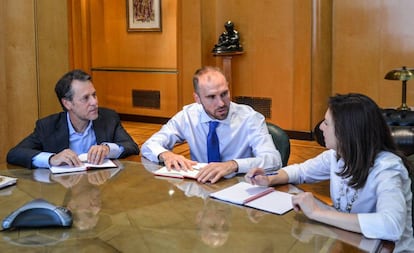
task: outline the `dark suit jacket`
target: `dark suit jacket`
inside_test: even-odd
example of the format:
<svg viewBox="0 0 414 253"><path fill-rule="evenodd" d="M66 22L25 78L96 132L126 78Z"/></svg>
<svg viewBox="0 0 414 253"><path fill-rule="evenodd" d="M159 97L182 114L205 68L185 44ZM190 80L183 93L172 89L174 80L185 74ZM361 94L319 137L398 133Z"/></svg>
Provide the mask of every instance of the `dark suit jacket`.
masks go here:
<svg viewBox="0 0 414 253"><path fill-rule="evenodd" d="M32 162L32 158L41 152L45 152L58 153L65 149L69 149L69 131L67 121L66 112L61 112L41 119L36 122L36 126L33 133L28 136L8 152L7 157L7 163L18 165L29 168L33 168ZM103 108L99 108L98 118L93 121L93 128L95 132L97 145L103 142L112 142L124 147L124 151L119 158L123 158L135 154L139 154L139 147L121 125L120 119L118 115L115 111Z"/></svg>

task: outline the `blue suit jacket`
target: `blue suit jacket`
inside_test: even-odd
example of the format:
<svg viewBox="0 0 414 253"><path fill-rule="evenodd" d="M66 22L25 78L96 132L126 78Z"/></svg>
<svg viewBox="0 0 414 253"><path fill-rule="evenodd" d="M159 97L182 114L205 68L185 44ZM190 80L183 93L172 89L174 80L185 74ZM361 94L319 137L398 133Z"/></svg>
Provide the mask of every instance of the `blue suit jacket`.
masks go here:
<svg viewBox="0 0 414 253"><path fill-rule="evenodd" d="M33 168L32 162L32 158L41 152L45 152L58 153L65 149L69 149L69 130L66 116L66 112L62 112L45 117L37 121L36 126L33 133L28 136L8 152L7 157L7 163L18 165L29 168ZM97 119L93 121L93 128L95 132L97 145L103 142L112 142L124 147L124 151L119 158L127 157L128 155L139 154L139 147L121 125L120 119L117 113L111 109L99 108L98 117Z"/></svg>

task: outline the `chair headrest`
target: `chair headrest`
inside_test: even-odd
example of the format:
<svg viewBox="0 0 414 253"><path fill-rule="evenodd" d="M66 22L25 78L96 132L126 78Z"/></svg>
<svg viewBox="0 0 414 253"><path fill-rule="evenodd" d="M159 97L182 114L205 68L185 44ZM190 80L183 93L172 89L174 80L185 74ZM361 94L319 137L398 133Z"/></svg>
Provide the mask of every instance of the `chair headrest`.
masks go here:
<svg viewBox="0 0 414 253"><path fill-rule="evenodd" d="M386 122L389 126L414 126L414 111L403 110L389 109L384 109L383 108L382 113Z"/></svg>

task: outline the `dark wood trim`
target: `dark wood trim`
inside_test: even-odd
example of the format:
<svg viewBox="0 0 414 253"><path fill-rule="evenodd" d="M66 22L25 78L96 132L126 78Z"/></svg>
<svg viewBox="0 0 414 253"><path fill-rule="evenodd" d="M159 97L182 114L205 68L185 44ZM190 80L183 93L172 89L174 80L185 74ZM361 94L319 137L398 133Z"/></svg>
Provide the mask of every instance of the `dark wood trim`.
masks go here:
<svg viewBox="0 0 414 253"><path fill-rule="evenodd" d="M290 139L302 140L306 140L313 141L314 139L314 137L313 132L302 132L298 131L284 130L288 135Z"/></svg>
<svg viewBox="0 0 414 253"><path fill-rule="evenodd" d="M142 122L146 123L161 124L166 124L169 119L170 118L159 117L147 116L139 115L125 114L119 113L119 115L122 121Z"/></svg>
<svg viewBox="0 0 414 253"><path fill-rule="evenodd" d="M173 69L153 68L142 68L124 67L95 67L91 68L92 71L96 71L115 72L135 72L150 73L154 73L173 74L178 74L178 70L177 69Z"/></svg>

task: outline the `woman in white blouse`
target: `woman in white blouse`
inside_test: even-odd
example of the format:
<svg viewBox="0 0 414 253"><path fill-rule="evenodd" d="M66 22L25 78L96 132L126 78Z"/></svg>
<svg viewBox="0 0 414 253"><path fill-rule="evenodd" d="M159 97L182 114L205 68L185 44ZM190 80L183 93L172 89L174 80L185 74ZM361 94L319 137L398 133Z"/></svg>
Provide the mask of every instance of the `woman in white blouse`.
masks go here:
<svg viewBox="0 0 414 253"><path fill-rule="evenodd" d="M300 164L290 165L279 170L277 175L267 176L262 168L255 168L249 171L245 177L248 182L260 185L270 185L292 183L297 184L318 182L324 180L330 180L330 190L333 206L329 206L319 203L309 191L293 196L292 201L295 211L301 211L311 219L343 229L355 232L362 233L364 237L395 241L395 252L414 251L414 243L412 223L412 197L410 176L414 169L404 156L398 152L388 127L377 104L371 99L365 95L352 93L345 95L337 95L330 98L324 121L320 126L328 150L315 157Z"/></svg>

